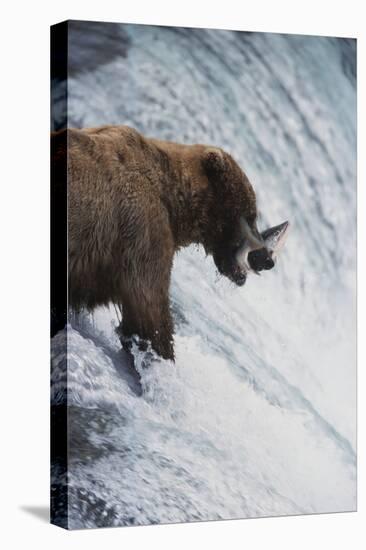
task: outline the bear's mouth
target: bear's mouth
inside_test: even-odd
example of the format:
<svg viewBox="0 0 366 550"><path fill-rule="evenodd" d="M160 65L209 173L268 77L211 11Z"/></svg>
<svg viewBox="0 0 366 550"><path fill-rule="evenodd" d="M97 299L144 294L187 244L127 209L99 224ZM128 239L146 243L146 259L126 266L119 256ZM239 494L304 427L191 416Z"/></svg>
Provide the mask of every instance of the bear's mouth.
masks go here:
<svg viewBox="0 0 366 550"><path fill-rule="evenodd" d="M271 270L275 265L275 263L272 252L264 247L260 249L251 251L247 255L247 260L245 264L239 264L234 257L229 277L236 285L243 286L246 281L248 273L254 273L260 276L260 272L264 270Z"/></svg>
<svg viewBox="0 0 366 550"><path fill-rule="evenodd" d="M244 231L249 238L244 239L243 244L240 246L235 255L235 262L238 267L235 271L239 270L244 273L253 272L257 274L263 270L271 270L275 265L276 258L279 252L282 248L288 234L289 222L287 221L279 225L270 228L262 232L257 240L257 236L252 237L250 227L243 225Z"/></svg>
<svg viewBox="0 0 366 550"><path fill-rule="evenodd" d="M268 270L272 269L275 265L270 252L265 248L261 249L252 251L248 254L247 264L248 262L248 269L240 265L234 260L232 267L228 275L231 280L238 286L242 286L245 284L249 271L259 275L262 270Z"/></svg>
<svg viewBox="0 0 366 550"><path fill-rule="evenodd" d="M248 271L242 268L235 262L233 262L232 267L227 275L229 279L233 282L238 286L242 286L246 283L247 275Z"/></svg>
<svg viewBox="0 0 366 550"><path fill-rule="evenodd" d="M259 238L251 234L247 226L244 226L244 231L249 235L249 239L244 239L241 245L235 249L227 250L228 254L214 254L214 260L220 273L228 278L238 286L243 286L246 281L248 273L253 273L260 275L260 271L271 270L275 265L277 255L283 246L288 233L289 223L287 221L279 225L268 229L259 234Z"/></svg>

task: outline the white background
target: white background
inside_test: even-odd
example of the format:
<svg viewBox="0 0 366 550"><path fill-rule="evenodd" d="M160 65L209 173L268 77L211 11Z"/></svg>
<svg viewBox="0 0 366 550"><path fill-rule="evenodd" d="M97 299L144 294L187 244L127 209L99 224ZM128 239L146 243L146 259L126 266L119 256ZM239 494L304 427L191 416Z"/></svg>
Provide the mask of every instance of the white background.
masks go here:
<svg viewBox="0 0 366 550"><path fill-rule="evenodd" d="M275 548L361 548L362 523L366 521L364 492L362 488L364 479L365 437L362 419L366 414L363 400L365 349L363 334L365 330L364 290L365 264L365 190L361 183L365 181L364 149L365 143L365 90L365 26L362 22L362 2L350 0L341 3L335 0L269 1L183 1L133 0L129 2L64 0L60 3L35 1L13 2L2 8L1 43L1 194L0 205L1 263L0 273L1 311L1 430L0 539L3 548L35 547L41 550L45 548L123 548L220 547ZM359 220L359 355L358 359L359 377L359 500L358 513L204 523L185 525L105 529L89 531L67 532L48 524L46 517L49 489L49 162L49 25L70 18L154 24L165 24L358 37L359 154L358 199Z"/></svg>

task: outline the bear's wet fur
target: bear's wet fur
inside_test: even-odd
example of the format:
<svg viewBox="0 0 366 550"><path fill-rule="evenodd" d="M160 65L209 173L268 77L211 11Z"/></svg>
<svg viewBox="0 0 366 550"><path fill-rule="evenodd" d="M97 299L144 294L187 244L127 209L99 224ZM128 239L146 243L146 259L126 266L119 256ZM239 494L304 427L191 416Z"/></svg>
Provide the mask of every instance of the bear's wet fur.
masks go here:
<svg viewBox="0 0 366 550"><path fill-rule="evenodd" d="M85 308L92 310L98 306L114 303L122 306L123 318L119 331L122 342L127 348L134 334L143 342L151 342L152 347L162 358L174 360L173 325L169 301L169 288L174 252L192 243L201 243L207 254L211 254L219 271L235 281L235 252L240 244L241 238L239 219L243 215L252 229L256 232L257 207L255 193L247 177L231 156L220 148L203 145L186 145L144 137L138 131L126 126L105 126L97 128L63 130L52 134L52 165L55 176L54 185L62 185L61 181L57 182L57 174L62 174L62 167L67 161L69 305L75 310ZM65 132L68 144L65 149Z"/></svg>

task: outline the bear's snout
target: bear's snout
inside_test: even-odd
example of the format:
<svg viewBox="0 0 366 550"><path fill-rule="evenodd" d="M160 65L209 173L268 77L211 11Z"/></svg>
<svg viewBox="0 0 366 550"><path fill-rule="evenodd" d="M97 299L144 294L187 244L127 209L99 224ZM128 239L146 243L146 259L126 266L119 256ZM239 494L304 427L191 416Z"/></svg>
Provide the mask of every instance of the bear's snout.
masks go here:
<svg viewBox="0 0 366 550"><path fill-rule="evenodd" d="M237 270L234 270L233 275L230 277L237 286L242 286L245 284L247 277L247 273L238 268Z"/></svg>

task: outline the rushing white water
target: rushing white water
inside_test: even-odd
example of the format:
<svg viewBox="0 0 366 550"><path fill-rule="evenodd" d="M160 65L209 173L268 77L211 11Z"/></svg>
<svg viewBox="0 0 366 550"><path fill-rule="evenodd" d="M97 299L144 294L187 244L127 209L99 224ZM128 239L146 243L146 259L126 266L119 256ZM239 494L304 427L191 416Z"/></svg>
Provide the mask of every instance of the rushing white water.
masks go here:
<svg viewBox="0 0 366 550"><path fill-rule="evenodd" d="M82 316L53 338L53 403L59 402L64 379L64 342L69 341L68 390L70 445L69 476L69 528L138 524L354 510L356 506L356 429L355 406L356 368L355 345L356 131L355 46L352 41L313 37L136 26L112 26L72 23L70 30L69 126L93 126L103 124L128 124L148 135L181 142L215 144L228 150L246 171L257 193L262 228L290 219L291 232L275 269L259 277L250 277L241 289L217 275L213 261L198 247L191 246L176 255L172 277L171 298L176 328L176 365L151 355L146 369L142 352L134 351L141 384L120 348L114 329L117 321L113 307L96 311L93 316Z"/></svg>

